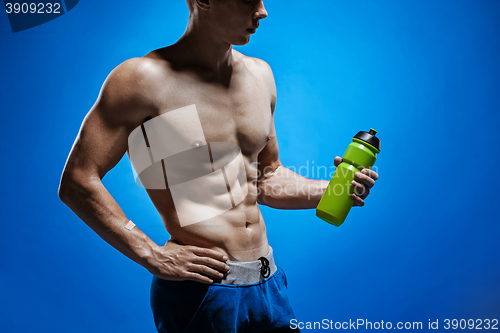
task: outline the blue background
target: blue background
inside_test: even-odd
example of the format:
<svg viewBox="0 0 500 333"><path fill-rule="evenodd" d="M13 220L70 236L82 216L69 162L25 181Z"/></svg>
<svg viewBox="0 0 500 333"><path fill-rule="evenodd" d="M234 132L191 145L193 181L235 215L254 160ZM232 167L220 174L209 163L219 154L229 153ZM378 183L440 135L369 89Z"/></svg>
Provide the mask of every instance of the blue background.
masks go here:
<svg viewBox="0 0 500 333"><path fill-rule="evenodd" d="M380 176L364 208L353 208L345 224L338 229L315 217L314 210L284 211L262 208L277 262L287 272L290 298L299 321L366 319L373 321L420 321L427 327L428 320L459 319L500 318L500 231L498 201L500 57L500 2L496 0L383 1L360 0L288 1L269 0L265 3L269 14L248 46L236 48L245 54L265 59L273 68L278 90L276 121L281 160L286 166L332 166L334 156L343 154L353 135L371 127L377 129L383 146L376 165ZM0 332L155 332L149 305L150 273L104 242L57 199L57 188L62 169L83 118L93 104L108 73L121 62L175 42L184 32L188 12L184 1L109 1L85 0L62 17L29 30L12 34L5 12L0 13L0 151L2 179L0 249ZM130 163L126 157L104 179L104 183L131 220L160 246L169 238L145 191L134 185ZM320 179L326 176L308 174L303 167L303 175Z"/></svg>

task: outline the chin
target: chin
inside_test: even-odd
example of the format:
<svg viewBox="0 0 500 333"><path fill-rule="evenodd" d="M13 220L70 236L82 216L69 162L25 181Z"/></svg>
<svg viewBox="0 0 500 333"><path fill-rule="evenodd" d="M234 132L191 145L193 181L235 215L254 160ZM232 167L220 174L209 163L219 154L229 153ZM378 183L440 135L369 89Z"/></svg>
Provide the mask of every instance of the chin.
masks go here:
<svg viewBox="0 0 500 333"><path fill-rule="evenodd" d="M237 40L236 40L231 44L233 45L240 46L248 44L250 40L250 36L244 36L246 37L242 37Z"/></svg>

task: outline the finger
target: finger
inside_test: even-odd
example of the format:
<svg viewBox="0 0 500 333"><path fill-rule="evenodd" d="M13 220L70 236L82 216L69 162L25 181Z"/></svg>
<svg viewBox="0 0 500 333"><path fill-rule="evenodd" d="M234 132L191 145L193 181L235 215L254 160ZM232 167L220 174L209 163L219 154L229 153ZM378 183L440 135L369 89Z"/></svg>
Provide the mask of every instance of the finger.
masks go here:
<svg viewBox="0 0 500 333"><path fill-rule="evenodd" d="M375 182L372 178L363 173L359 172L356 172L355 175L355 179L356 181L365 185L369 188L371 188L374 186Z"/></svg>
<svg viewBox="0 0 500 333"><path fill-rule="evenodd" d="M200 273L206 276L216 278L222 278L224 275L222 273L207 266L194 264L190 264L192 265L189 265L189 272Z"/></svg>
<svg viewBox="0 0 500 333"><path fill-rule="evenodd" d="M355 194L362 199L365 199L368 195L370 191L370 189L363 185L357 182L353 181L351 183L355 191Z"/></svg>
<svg viewBox="0 0 500 333"><path fill-rule="evenodd" d="M212 284L213 282L213 280L205 276L195 273L191 272L187 272L185 276L185 279L188 280L199 282L206 284Z"/></svg>
<svg viewBox="0 0 500 333"><path fill-rule="evenodd" d="M220 261L207 257L197 257L191 261L195 264L199 264L211 267L221 272L228 271L230 267L226 264Z"/></svg>
<svg viewBox="0 0 500 333"><path fill-rule="evenodd" d="M354 202L353 206L357 206L361 207L364 206L365 202L364 200L359 197L355 194L353 194L355 193L351 194L351 198Z"/></svg>
<svg viewBox="0 0 500 333"><path fill-rule="evenodd" d="M210 257L223 262L227 261L228 259L223 253L210 249L193 246L189 246L188 248L195 254L199 256L206 257Z"/></svg>
<svg viewBox="0 0 500 333"><path fill-rule="evenodd" d="M334 159L334 166L337 167L341 162L342 164L342 158L338 156L337 155Z"/></svg>
<svg viewBox="0 0 500 333"><path fill-rule="evenodd" d="M364 168L361 172L371 178L376 181L377 180L379 176L377 175L379 174L374 171L366 168Z"/></svg>

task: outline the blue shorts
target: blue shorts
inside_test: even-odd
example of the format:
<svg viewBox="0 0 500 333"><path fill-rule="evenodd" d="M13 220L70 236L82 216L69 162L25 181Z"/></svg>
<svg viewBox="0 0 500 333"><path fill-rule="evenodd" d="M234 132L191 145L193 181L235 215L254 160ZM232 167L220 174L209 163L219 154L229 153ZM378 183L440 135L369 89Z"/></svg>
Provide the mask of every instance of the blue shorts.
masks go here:
<svg viewBox="0 0 500 333"><path fill-rule="evenodd" d="M158 333L177 333L186 332L201 333L205 332L232 333L249 332L253 333L262 332L299 332L299 329L291 329L290 324L291 319L296 318L291 307L287 292L287 279L285 273L280 267L276 266L276 271L268 277L257 283L233 285L234 284L214 283L209 285L193 281L169 281L153 276L151 291L151 306Z"/></svg>

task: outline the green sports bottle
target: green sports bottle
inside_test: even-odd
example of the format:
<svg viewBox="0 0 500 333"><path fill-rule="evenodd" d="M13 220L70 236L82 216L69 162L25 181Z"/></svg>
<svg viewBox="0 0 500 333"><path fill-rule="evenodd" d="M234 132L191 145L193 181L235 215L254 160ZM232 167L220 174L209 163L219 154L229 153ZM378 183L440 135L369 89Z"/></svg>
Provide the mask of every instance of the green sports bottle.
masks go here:
<svg viewBox="0 0 500 333"><path fill-rule="evenodd" d="M354 174L365 168L371 169L375 162L377 155L380 151L380 140L375 136L377 131L371 128L369 132L360 131L352 139L353 142L349 144L342 158L342 163L338 165L334 174L321 200L316 209L316 216L333 225L340 226L345 220L354 203L350 196L354 190L351 183L354 179Z"/></svg>

